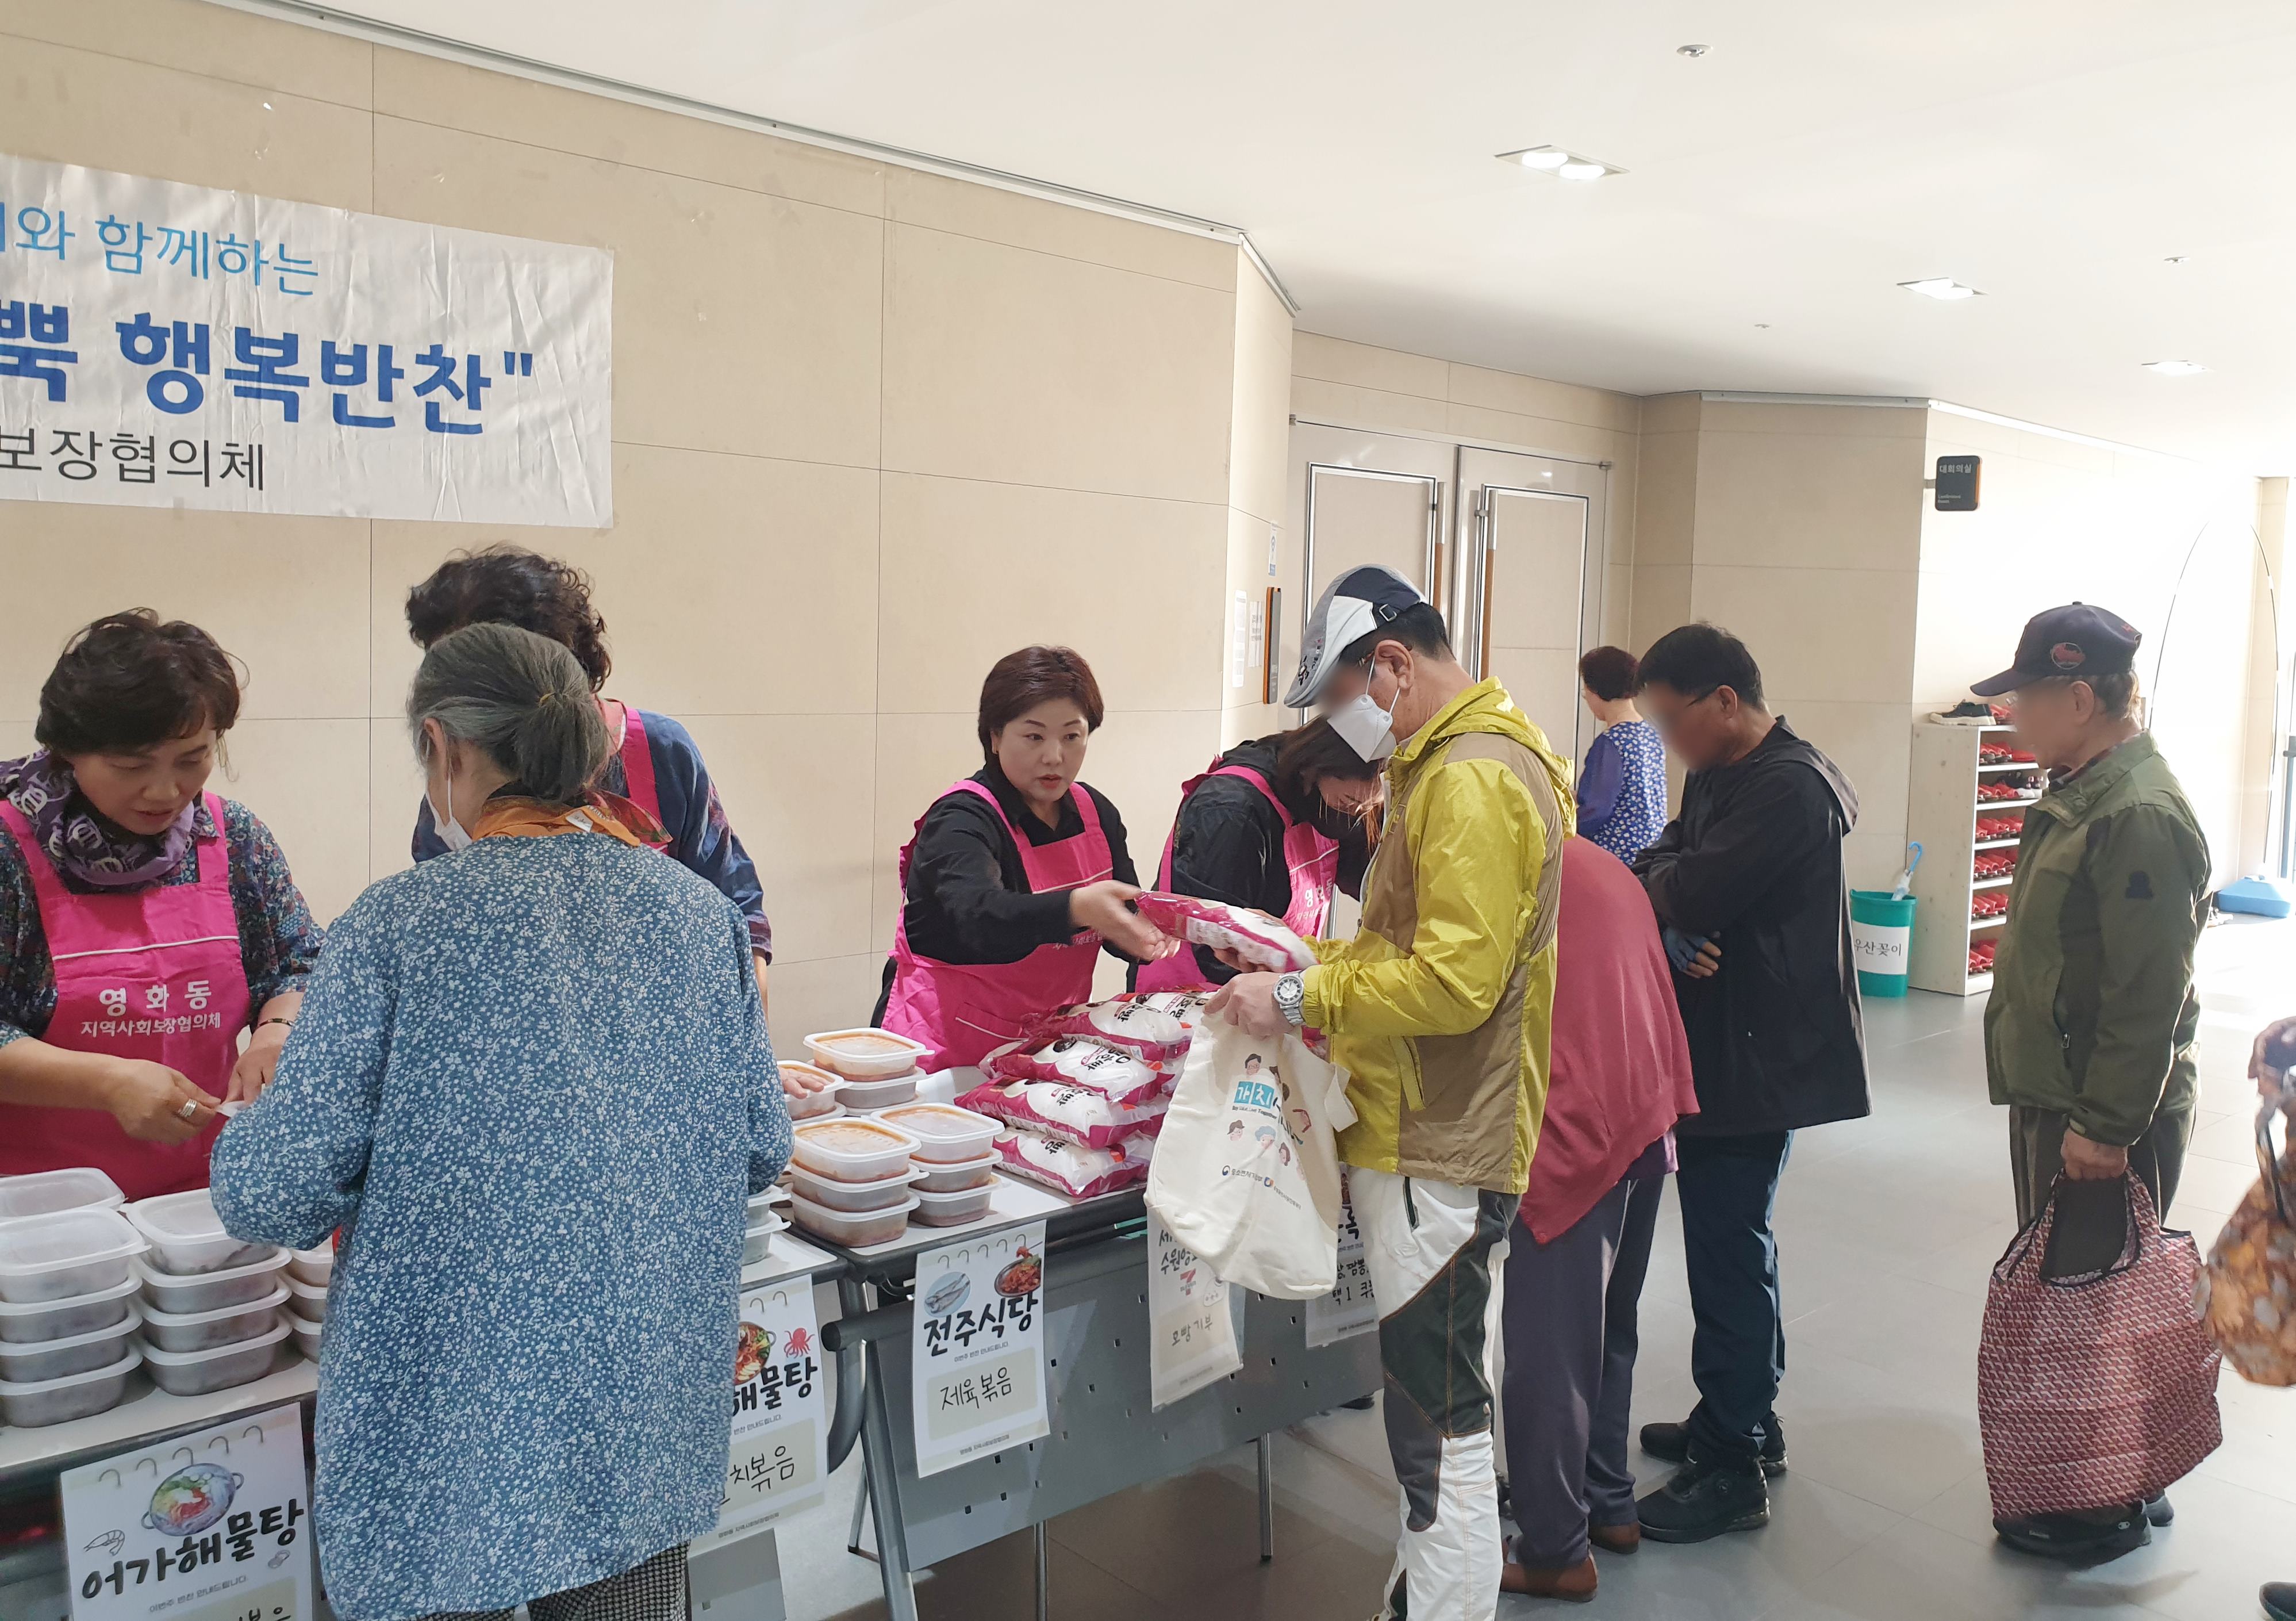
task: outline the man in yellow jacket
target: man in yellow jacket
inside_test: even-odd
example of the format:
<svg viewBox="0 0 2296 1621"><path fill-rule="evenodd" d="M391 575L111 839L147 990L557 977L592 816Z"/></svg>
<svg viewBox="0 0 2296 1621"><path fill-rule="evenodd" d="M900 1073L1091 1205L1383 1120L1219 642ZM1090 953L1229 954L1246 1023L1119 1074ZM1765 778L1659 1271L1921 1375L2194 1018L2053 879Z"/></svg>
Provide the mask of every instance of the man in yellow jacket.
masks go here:
<svg viewBox="0 0 2296 1621"><path fill-rule="evenodd" d="M1385 1424L1403 1501L1403 1531L1384 1615L1416 1621L1485 1621L1495 1614L1502 1565L1484 1328L1490 1283L1488 1259L1525 1188L1546 1092L1561 860L1574 820L1568 769L1496 680L1474 681L1453 656L1440 614L1391 571L1367 566L1341 576L1318 601L1288 706L1318 705L1360 756L1386 765L1388 807L1381 847L1365 880L1363 928L1352 942L1313 942L1319 965L1300 975L1245 974L1224 987L1209 1009L1262 1036L1298 1025L1324 1031L1345 1069L1357 1120L1339 1139L1381 1321Z"/></svg>

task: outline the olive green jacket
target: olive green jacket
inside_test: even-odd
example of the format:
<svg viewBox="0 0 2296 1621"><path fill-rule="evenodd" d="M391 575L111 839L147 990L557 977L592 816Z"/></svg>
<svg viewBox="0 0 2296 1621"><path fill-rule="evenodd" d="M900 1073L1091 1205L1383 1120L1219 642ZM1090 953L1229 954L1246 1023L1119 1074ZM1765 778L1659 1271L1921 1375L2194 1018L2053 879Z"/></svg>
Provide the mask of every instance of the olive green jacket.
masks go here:
<svg viewBox="0 0 2296 1621"><path fill-rule="evenodd" d="M1985 1024L1987 1063L1992 1100L2064 1113L2082 1135L2106 1145L2128 1146L2143 1137L2159 1111L2191 1107L2196 1079L2192 1050L2200 1013L2193 988L2194 950L2207 912L2210 863L2206 840L2182 789L2149 734L2139 734L2045 796L2028 811Z"/></svg>

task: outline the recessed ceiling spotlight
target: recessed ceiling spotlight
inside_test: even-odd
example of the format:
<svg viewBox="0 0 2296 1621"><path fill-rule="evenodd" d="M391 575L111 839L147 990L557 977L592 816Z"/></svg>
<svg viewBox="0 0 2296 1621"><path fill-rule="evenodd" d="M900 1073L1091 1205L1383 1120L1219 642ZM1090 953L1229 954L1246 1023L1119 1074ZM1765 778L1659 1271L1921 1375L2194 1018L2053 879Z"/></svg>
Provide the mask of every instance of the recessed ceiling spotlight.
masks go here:
<svg viewBox="0 0 2296 1621"><path fill-rule="evenodd" d="M1551 144L1496 154L1502 160L1570 181L1582 183L1627 172L1616 166Z"/></svg>
<svg viewBox="0 0 2296 1621"><path fill-rule="evenodd" d="M2144 368L2155 374L2170 376L2185 376L2203 374L2210 369L2205 366L2185 359L2169 359L2144 363Z"/></svg>
<svg viewBox="0 0 2296 1621"><path fill-rule="evenodd" d="M1702 58L1710 53L1710 46L1704 44L1687 44L1677 47L1677 54L1690 59Z"/></svg>
<svg viewBox="0 0 2296 1621"><path fill-rule="evenodd" d="M1554 171L1571 160L1571 154L1562 149L1551 146L1544 146L1527 150L1520 152L1501 155L1519 162L1524 167L1546 171Z"/></svg>
<svg viewBox="0 0 2296 1621"><path fill-rule="evenodd" d="M1942 300L1960 300L1980 295L1977 290L1948 277L1933 277L1909 281L1898 284L1901 288Z"/></svg>
<svg viewBox="0 0 2296 1621"><path fill-rule="evenodd" d="M1583 182L1599 179L1611 172L1606 166L1599 162L1585 160L1574 159L1561 165L1554 172L1564 181Z"/></svg>

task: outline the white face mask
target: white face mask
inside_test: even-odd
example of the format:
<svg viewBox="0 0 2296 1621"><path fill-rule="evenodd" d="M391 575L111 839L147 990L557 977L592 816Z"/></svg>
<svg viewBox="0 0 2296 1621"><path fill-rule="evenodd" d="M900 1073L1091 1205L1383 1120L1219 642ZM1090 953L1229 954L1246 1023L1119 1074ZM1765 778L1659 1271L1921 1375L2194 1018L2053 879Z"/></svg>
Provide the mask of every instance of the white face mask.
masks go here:
<svg viewBox="0 0 2296 1621"><path fill-rule="evenodd" d="M1381 707L1370 695L1370 679L1377 671L1375 662L1368 667L1365 690L1326 717L1334 733L1367 763L1377 764L1391 757L1397 746L1391 710Z"/></svg>
<svg viewBox="0 0 2296 1621"><path fill-rule="evenodd" d="M467 848L473 842L472 835L453 818L451 766L450 761L446 775L447 810L442 814L435 803L430 803L427 786L425 796L432 813L436 830L449 853ZM426 745L426 766L428 762L428 750Z"/></svg>

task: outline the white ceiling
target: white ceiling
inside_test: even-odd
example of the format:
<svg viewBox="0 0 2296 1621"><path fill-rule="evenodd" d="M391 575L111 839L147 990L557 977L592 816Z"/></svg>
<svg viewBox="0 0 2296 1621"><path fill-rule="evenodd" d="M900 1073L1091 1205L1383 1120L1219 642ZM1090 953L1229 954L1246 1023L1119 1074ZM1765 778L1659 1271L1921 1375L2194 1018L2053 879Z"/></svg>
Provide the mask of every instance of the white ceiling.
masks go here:
<svg viewBox="0 0 2296 1621"><path fill-rule="evenodd" d="M1413 6L1366 0L1168 0L1154 7L1021 0L652 0L641 10L590 0L363 0L375 19L727 107L1134 200L1242 226L1300 301L1303 329L1642 394L1694 388L1925 395L2266 473L2296 472L2296 3L2286 0L1932 0L1917 7L1833 0L1650 0L1576 8L1487 0ZM1592 185L1568 185L1493 160L1496 152L1552 142L1629 170ZM1988 295L1949 305L1899 291L1898 282L1943 274ZM2200 360L2210 374L2176 380L2138 369L2161 358Z"/></svg>

